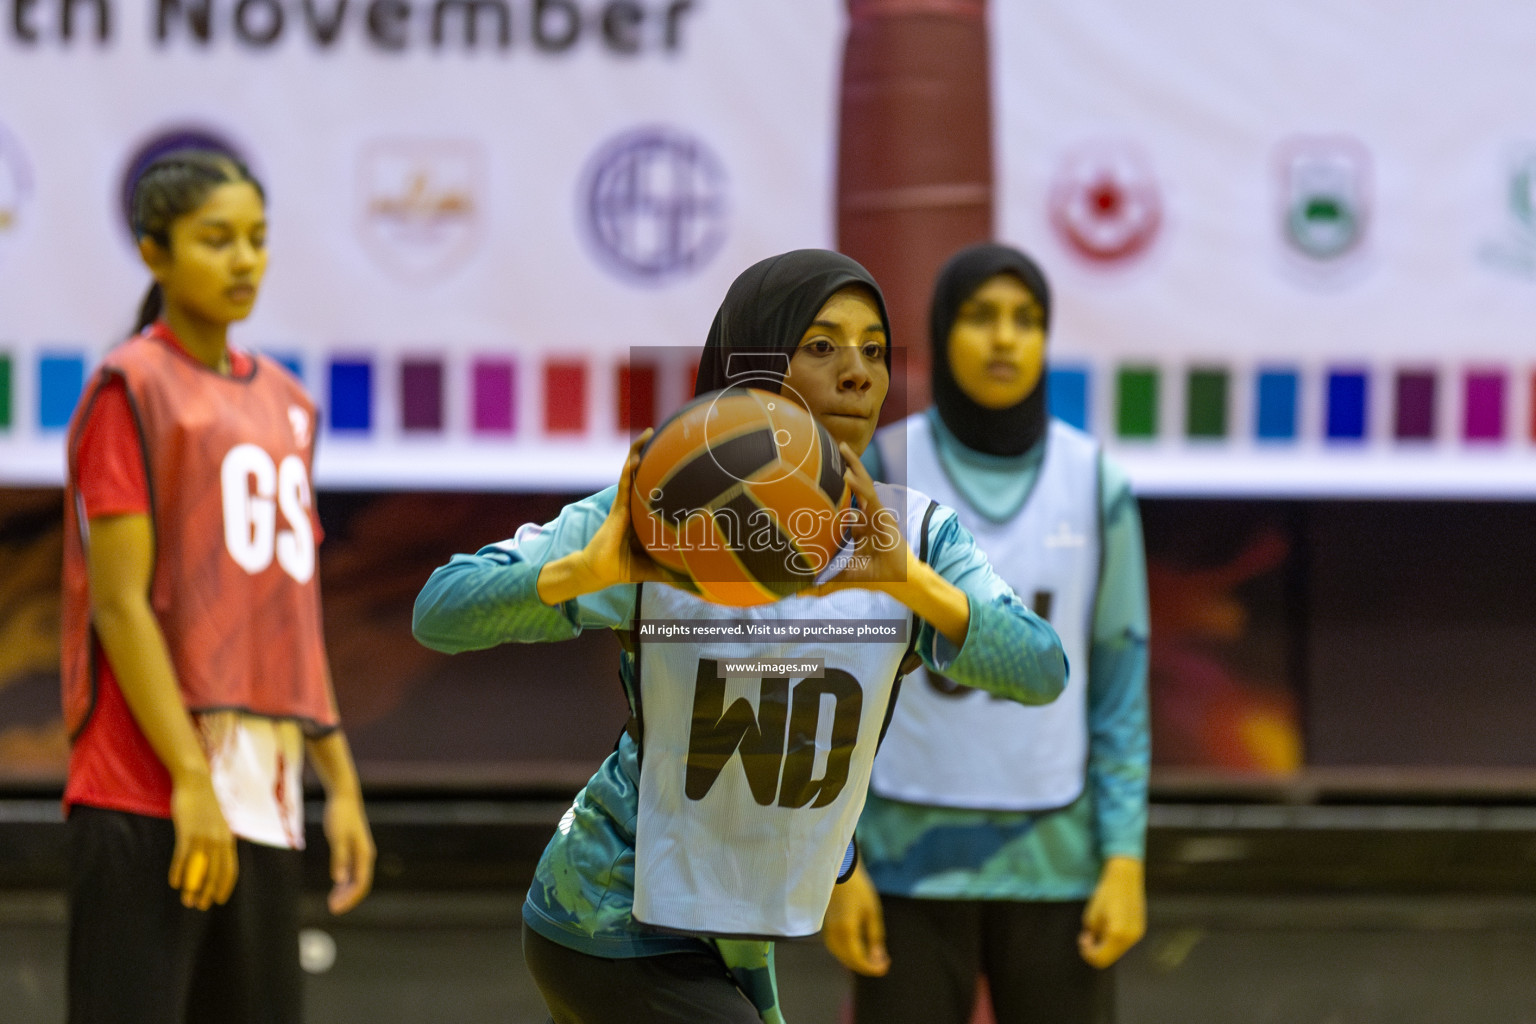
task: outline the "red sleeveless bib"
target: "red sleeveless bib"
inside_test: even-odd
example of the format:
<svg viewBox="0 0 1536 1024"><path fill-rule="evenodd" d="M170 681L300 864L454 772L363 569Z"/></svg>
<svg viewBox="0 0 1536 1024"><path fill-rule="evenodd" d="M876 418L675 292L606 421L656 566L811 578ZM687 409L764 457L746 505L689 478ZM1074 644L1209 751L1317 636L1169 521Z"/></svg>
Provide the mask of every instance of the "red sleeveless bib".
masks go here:
<svg viewBox="0 0 1536 1024"><path fill-rule="evenodd" d="M148 334L130 340L109 353L78 407L69 432L70 483L65 496L65 532L62 675L65 721L73 738L88 721L95 701L94 654L86 557L90 532L73 485L79 434L99 387L114 376L124 381L144 454L156 553L149 600L164 636L189 711L227 709L300 720L311 733L336 726L322 635L311 468L315 427L315 407L296 380L272 360L258 355L249 376L227 378Z"/></svg>

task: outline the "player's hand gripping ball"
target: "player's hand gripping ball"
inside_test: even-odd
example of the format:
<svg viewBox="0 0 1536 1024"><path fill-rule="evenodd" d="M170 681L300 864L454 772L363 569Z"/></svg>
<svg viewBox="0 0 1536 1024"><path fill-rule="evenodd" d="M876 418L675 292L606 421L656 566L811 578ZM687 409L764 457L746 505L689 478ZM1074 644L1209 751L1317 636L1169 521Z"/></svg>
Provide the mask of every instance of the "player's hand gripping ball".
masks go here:
<svg viewBox="0 0 1536 1024"><path fill-rule="evenodd" d="M661 426L643 450L630 496L632 524L639 541L656 562L691 579L702 597L716 603L741 606L769 603L813 585L848 540L852 495L844 477L844 463L830 435L803 407L782 396L758 389L732 388L694 398Z"/></svg>

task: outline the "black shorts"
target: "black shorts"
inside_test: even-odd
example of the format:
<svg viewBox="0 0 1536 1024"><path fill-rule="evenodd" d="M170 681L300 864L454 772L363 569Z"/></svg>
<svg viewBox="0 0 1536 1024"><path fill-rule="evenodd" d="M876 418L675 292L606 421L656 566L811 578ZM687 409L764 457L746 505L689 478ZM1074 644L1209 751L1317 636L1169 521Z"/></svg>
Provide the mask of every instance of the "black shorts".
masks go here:
<svg viewBox="0 0 1536 1024"><path fill-rule="evenodd" d="M965 1024L972 1019L979 975L987 978L996 1024L1102 1024L1112 1019L1112 979L1109 973L1093 968L1082 959L1077 946L1085 902L1037 902L916 899L882 895L887 948L892 962L887 976L855 978L855 1024Z"/></svg>
<svg viewBox="0 0 1536 1024"><path fill-rule="evenodd" d="M302 884L302 852L237 841L239 877L228 902L205 911L185 908L167 881L175 840L173 824L166 819L76 805L68 817L69 857L68 1022L74 1024L297 1024L302 1018L303 976L298 957L299 901Z"/></svg>
<svg viewBox="0 0 1536 1024"><path fill-rule="evenodd" d="M575 951L546 938L524 925L521 933L525 961L555 1024L761 1024L759 1014L734 981L718 954L704 950L622 959L603 958Z"/></svg>

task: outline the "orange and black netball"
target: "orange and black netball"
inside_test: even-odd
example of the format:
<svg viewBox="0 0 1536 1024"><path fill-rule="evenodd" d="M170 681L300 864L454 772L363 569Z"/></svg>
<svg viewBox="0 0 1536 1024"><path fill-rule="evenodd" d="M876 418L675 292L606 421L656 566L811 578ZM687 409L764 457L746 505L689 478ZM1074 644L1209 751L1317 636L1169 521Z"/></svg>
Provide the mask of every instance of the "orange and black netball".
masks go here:
<svg viewBox="0 0 1536 1024"><path fill-rule="evenodd" d="M665 422L643 450L630 495L632 522L639 541L656 562L691 579L702 597L716 603L741 606L769 603L811 586L846 542L852 496L844 477L844 463L830 435L804 408L781 395L756 389L733 388L696 397Z"/></svg>

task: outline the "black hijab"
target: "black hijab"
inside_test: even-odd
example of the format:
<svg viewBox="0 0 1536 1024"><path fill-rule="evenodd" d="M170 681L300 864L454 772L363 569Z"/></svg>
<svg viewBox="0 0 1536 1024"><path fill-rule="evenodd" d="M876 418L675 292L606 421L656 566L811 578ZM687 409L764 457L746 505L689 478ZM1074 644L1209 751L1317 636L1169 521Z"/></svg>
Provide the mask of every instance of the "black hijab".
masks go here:
<svg viewBox="0 0 1536 1024"><path fill-rule="evenodd" d="M1044 435L1048 419L1045 366L1034 389L1014 406L998 410L983 408L966 395L951 372L947 351L949 335L962 304L986 281L1002 272L1015 275L1041 306L1047 339L1050 325L1050 289L1042 271L1028 256L1014 248L992 244L978 244L959 251L943 267L936 280L930 312L931 378L934 403L945 426L964 446L989 455L1017 456L1031 449Z"/></svg>
<svg viewBox="0 0 1536 1024"><path fill-rule="evenodd" d="M880 288L866 269L848 256L821 249L799 249L765 259L744 270L732 283L710 327L696 380L695 396L739 383L777 392L791 355L822 306L841 288L862 285L872 293L889 338L889 322ZM885 350L886 364L890 366L890 345Z"/></svg>

